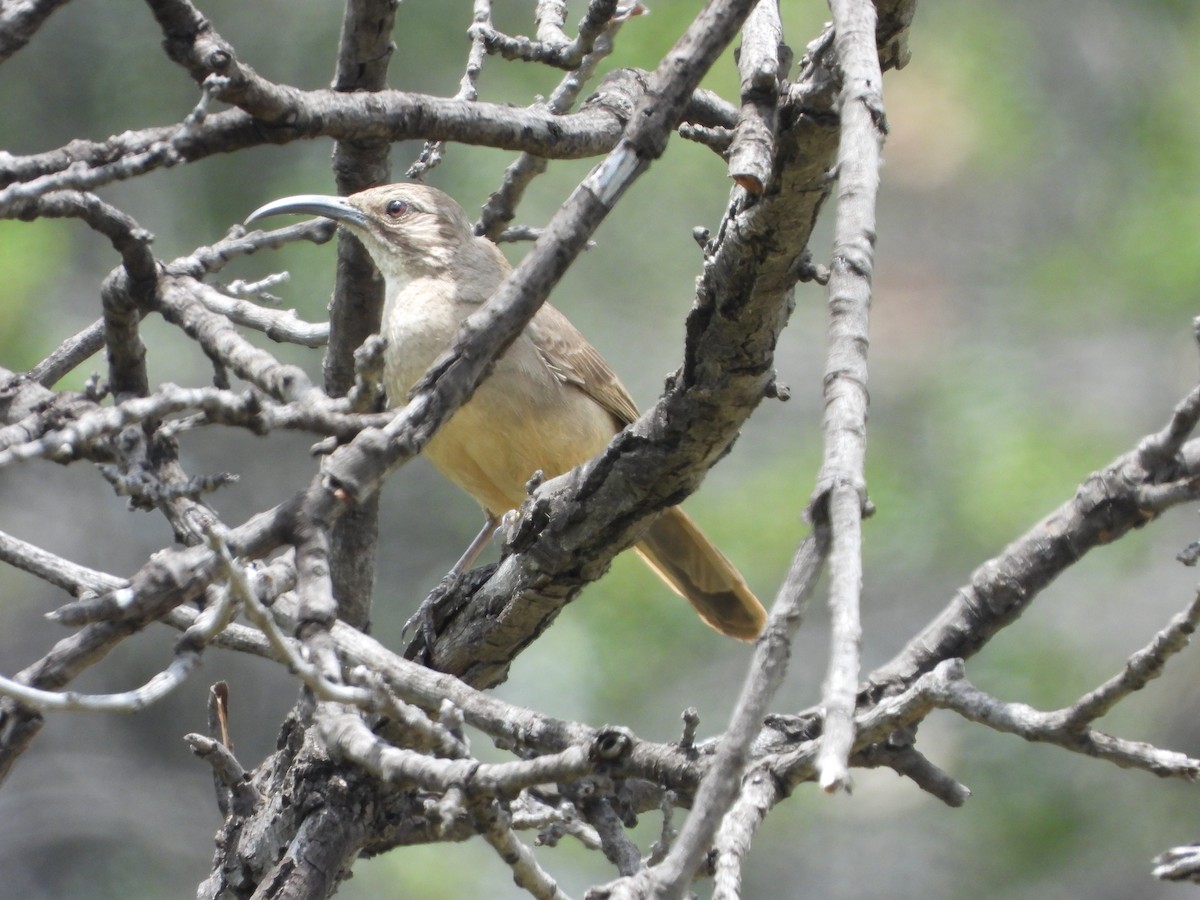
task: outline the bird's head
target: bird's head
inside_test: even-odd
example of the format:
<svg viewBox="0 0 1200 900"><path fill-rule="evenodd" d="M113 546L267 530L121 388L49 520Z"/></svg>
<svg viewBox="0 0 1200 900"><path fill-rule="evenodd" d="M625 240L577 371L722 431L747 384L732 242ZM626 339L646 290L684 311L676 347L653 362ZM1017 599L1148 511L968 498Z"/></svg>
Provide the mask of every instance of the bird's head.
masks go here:
<svg viewBox="0 0 1200 900"><path fill-rule="evenodd" d="M459 204L441 190L420 184L398 183L371 188L347 197L319 195L299 195L272 201L251 213L246 224L277 214L302 214L322 216L340 223L361 241L386 279L406 280L423 275L437 275L450 269L459 255L476 241L470 222Z"/></svg>

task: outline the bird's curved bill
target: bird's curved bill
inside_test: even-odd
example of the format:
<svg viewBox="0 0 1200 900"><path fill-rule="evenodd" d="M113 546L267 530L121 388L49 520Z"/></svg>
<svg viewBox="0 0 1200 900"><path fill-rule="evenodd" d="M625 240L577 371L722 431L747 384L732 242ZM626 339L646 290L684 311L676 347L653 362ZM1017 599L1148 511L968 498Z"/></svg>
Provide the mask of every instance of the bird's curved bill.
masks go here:
<svg viewBox="0 0 1200 900"><path fill-rule="evenodd" d="M365 226L368 218L344 197L321 195L298 195L274 200L253 211L244 221L247 225L269 216L284 214L299 214L320 216L350 225Z"/></svg>

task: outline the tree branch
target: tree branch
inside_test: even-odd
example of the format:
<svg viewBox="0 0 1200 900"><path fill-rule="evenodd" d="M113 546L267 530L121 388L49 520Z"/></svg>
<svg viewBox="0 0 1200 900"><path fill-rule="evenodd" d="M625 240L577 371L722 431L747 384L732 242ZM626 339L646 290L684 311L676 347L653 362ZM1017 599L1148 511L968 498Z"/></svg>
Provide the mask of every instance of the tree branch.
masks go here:
<svg viewBox="0 0 1200 900"><path fill-rule="evenodd" d="M864 470L868 405L867 378L868 318L874 262L875 204L879 181L880 153L886 129L882 101L882 76L876 44L876 9L866 0L831 0L835 32L834 47L843 80L838 107L841 125L837 166L839 187L833 254L828 285L830 314L828 351L824 381L825 411L824 428L825 456L809 514L815 519L827 516L832 534L830 604L833 626L830 661L821 700L825 711L820 783L826 792L848 788L848 759L853 740L852 728L860 666L861 625L859 611L862 587L862 516L869 511Z"/></svg>

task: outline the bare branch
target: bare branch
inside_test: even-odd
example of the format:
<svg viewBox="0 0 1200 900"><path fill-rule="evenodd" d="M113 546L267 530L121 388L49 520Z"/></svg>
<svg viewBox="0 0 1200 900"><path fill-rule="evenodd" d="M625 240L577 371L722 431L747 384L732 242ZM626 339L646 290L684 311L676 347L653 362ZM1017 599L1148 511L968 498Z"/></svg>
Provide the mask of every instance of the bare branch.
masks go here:
<svg viewBox="0 0 1200 900"><path fill-rule="evenodd" d="M911 780L920 788L953 808L962 807L971 795L970 790L931 762L910 744L897 745L891 741L885 744L873 745L855 754L853 761L855 766L870 767L885 766L892 769L898 774Z"/></svg>
<svg viewBox="0 0 1200 900"><path fill-rule="evenodd" d="M507 822L508 817L494 804L489 804L488 813L476 816L480 834L512 870L514 883L539 900L570 900L553 878L538 864L533 854L517 837Z"/></svg>
<svg viewBox="0 0 1200 900"><path fill-rule="evenodd" d="M229 297L213 288L200 292L199 300L211 311L223 315L233 323L261 332L276 342L289 343L312 348L324 347L329 341L330 327L328 323L312 323L301 320L293 310L273 310L242 300ZM259 286L242 286L245 291L257 290ZM271 279L270 284L277 283L277 279Z"/></svg>
<svg viewBox="0 0 1200 900"><path fill-rule="evenodd" d="M167 275L161 280L157 305L165 319L179 327L198 342L208 356L217 360L267 394L285 403L313 398L320 404L327 395L311 383L306 373L297 366L280 363L270 354L246 341L223 315L212 313L201 297L219 307L224 298L207 284L182 276Z"/></svg>
<svg viewBox="0 0 1200 900"><path fill-rule="evenodd" d="M1191 436L1200 420L1200 385L1177 404L1169 421L1162 431L1148 436L1141 441L1135 451L1142 466L1148 470L1156 470L1174 463L1176 457L1180 454L1186 440Z"/></svg>
<svg viewBox="0 0 1200 900"><path fill-rule="evenodd" d="M760 0L746 23L738 60L741 83L741 109L728 151L730 177L751 194L760 195L769 182L775 153L774 145L780 80L790 68L790 56L782 42L783 34L777 0Z"/></svg>
<svg viewBox="0 0 1200 900"><path fill-rule="evenodd" d="M77 596L87 593L99 593L117 590L128 584L124 579L80 565L8 534L0 531L0 561L16 567Z"/></svg>
<svg viewBox="0 0 1200 900"><path fill-rule="evenodd" d="M237 761L230 749L212 738L193 733L183 736L193 754L207 762L213 769L215 779L230 790L230 811L236 815L246 815L251 811L262 796L249 780L250 776Z"/></svg>
<svg viewBox="0 0 1200 900"><path fill-rule="evenodd" d="M338 398L350 392L356 383L356 350L380 328L384 301L384 283L359 241L340 233L337 248L337 279L330 311L330 341L323 369L325 392ZM362 628L369 628L378 534L378 498L372 497L349 511L330 527L330 576L333 594L338 600L338 614L347 621ZM334 85L336 91L377 93L386 87L388 67L395 47L391 40L398 3L393 0L352 0L345 4ZM379 139L340 139L334 148L333 167L339 194L346 195L392 180L388 141Z"/></svg>
<svg viewBox="0 0 1200 900"><path fill-rule="evenodd" d="M1178 462L1171 460L1148 470L1145 465L1146 454L1139 449L1128 452L1087 477L1071 498L1015 540L1004 552L981 565L946 608L891 661L872 672L863 691L865 697L876 697L912 680L944 659L969 657L981 649L1002 628L1014 621L1057 576L1092 549L1118 539L1132 529L1142 527L1163 511L1163 507L1148 509L1141 502L1144 485L1195 482L1191 469L1199 460L1189 451L1195 440L1181 448ZM1172 502L1186 502L1192 495L1188 492L1174 492ZM1197 392L1192 391L1180 408L1186 407ZM1149 438L1152 444L1160 439L1162 432ZM1177 418L1173 416L1168 432L1176 427Z"/></svg>
<svg viewBox="0 0 1200 900"><path fill-rule="evenodd" d="M322 220L290 226L268 232L256 231L246 236L238 229L229 237L210 247L201 247L191 256L177 259L165 267L167 271L200 277L204 274L218 271L230 260L266 247L275 248L296 240L309 240L318 244L327 241L333 233L332 223ZM30 370L29 377L40 384L51 386L102 348L105 341L105 324L102 318L61 344L51 355ZM279 314L279 320L273 321L262 310L262 314L247 315L244 324L250 327L268 327L268 334L292 335L286 315ZM310 338L315 340L320 331L314 329ZM298 337L306 337L307 333L302 329ZM275 331L282 326L284 331Z"/></svg>
<svg viewBox="0 0 1200 900"><path fill-rule="evenodd" d="M214 530L208 535L210 548L217 554L229 584L229 591L242 603L248 617L267 638L276 655L287 662L289 668L318 696L330 701L361 705L368 708L373 702L369 692L359 688L343 685L332 679L329 671L301 656L279 629L269 609L263 604L245 571L234 560L226 540ZM298 573L303 570L297 565Z"/></svg>
<svg viewBox="0 0 1200 900"><path fill-rule="evenodd" d="M1200 591L1186 609L1172 618L1167 627L1157 634L1151 643L1131 656L1120 673L1082 697L1063 712L1063 727L1068 730L1079 728L1105 715L1119 702L1161 675L1169 658L1186 647L1200 622Z"/></svg>
<svg viewBox="0 0 1200 900"><path fill-rule="evenodd" d="M333 755L353 762L383 781L414 784L425 790L443 792L456 786L471 796L514 797L523 789L547 782L570 781L589 775L598 747L607 747L610 740L608 733L599 733L593 746L573 746L557 753L508 763L482 763L472 758L438 759L416 751L394 747L374 734L358 715L350 710L318 712L318 725L323 739Z"/></svg>
<svg viewBox="0 0 1200 900"><path fill-rule="evenodd" d="M514 239L506 236L515 230L507 227L515 216L515 209L531 181L546 170L548 159L525 151L505 171L501 186L491 195L483 208L480 220L476 227L476 233L497 241ZM625 14L617 16L610 20L590 51L582 59L577 69L568 73L555 89L544 107L555 115L564 115L570 110L584 87L592 78L601 61L612 52L615 35L623 24L643 9L639 3L633 3Z"/></svg>
<svg viewBox="0 0 1200 900"><path fill-rule="evenodd" d="M167 667L138 688L126 692L98 695L68 691L58 692L39 689L0 675L0 695L12 698L27 707L43 711L136 713L162 699L182 684L199 663L201 651L229 622L236 610L227 592L216 591L219 601L206 608L178 641L175 658Z"/></svg>
<svg viewBox="0 0 1200 900"><path fill-rule="evenodd" d="M704 145L723 158L727 158L733 141L734 133L731 129L689 124L684 123L680 127L679 132L681 137Z"/></svg>
<svg viewBox="0 0 1200 900"><path fill-rule="evenodd" d="M574 41L568 41L561 27L565 16L565 5L555 0L542 0L537 7L538 41L532 41L525 37L509 37L490 28L480 29L487 51L500 54L507 59L518 59L530 62L538 62L559 68L572 69L577 67L610 22L629 15L628 8L620 9L618 0L591 0Z"/></svg>
<svg viewBox="0 0 1200 900"><path fill-rule="evenodd" d="M828 792L848 787L848 759L853 740L853 718L860 665L862 565L861 521L867 506L864 468L866 447L868 314L870 305L875 235L875 202L879 181L880 152L885 132L882 101L882 79L876 42L875 6L865 0L833 0L835 36L834 45L843 81L838 107L842 126L838 154L838 203L829 291L830 321L825 379L825 455L812 506L812 517L828 516L832 535L830 604L833 622L830 662L821 701L826 715L820 762L822 788Z"/></svg>
<svg viewBox="0 0 1200 900"><path fill-rule="evenodd" d="M54 11L67 2L67 0L8 0L0 11L0 63L5 61L24 46L33 36L37 30Z"/></svg>
<svg viewBox="0 0 1200 900"><path fill-rule="evenodd" d="M784 676L792 634L798 626L828 551L828 535L819 530L801 543L780 593L772 607L768 623L756 647L754 659L732 715L729 727L718 748L714 759L696 795L692 813L685 822L674 845L662 863L647 871L646 884L653 885L649 892L661 891L667 895L677 895L693 876L727 812L742 790L742 777L753 741L759 730L768 706Z"/></svg>
<svg viewBox="0 0 1200 900"><path fill-rule="evenodd" d="M1041 712L1025 704L999 701L967 682L959 665L956 669L938 669L948 676L932 683L927 696L940 707L953 710L968 719L997 730L1017 735L1029 741L1052 743L1069 750L1109 761L1121 767L1141 769L1162 777L1174 777L1191 781L1200 778L1200 760L1191 758L1182 753L1160 749L1149 744L1118 738L1090 728L1074 726L1058 713Z"/></svg>
<svg viewBox="0 0 1200 900"><path fill-rule="evenodd" d="M471 45L465 70L454 99L473 103L478 97L478 80L486 54L484 33L491 30L491 8L489 0L475 0L472 26L468 29ZM405 172L405 177L417 181L423 181L426 174L442 162L445 146L445 141L426 141L419 157Z"/></svg>
<svg viewBox="0 0 1200 900"><path fill-rule="evenodd" d="M529 791L525 791L510 804L512 827L517 830L539 829L536 843L540 845L555 846L562 835L571 835L589 850L601 850L601 841L593 828L580 820L573 804L563 799L556 807L538 798Z"/></svg>
<svg viewBox="0 0 1200 900"><path fill-rule="evenodd" d="M1152 872L1153 876L1161 880L1174 881L1189 881L1200 883L1200 844L1191 844L1170 849L1156 856L1153 861L1155 867Z"/></svg>

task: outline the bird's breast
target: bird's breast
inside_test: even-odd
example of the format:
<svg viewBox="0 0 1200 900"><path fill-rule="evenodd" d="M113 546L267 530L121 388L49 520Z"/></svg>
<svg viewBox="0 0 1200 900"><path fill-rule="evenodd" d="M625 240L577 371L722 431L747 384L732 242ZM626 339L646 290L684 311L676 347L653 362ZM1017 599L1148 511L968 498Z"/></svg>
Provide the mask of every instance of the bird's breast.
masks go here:
<svg viewBox="0 0 1200 900"><path fill-rule="evenodd" d="M384 310L383 330L388 346L385 356L385 381L391 403L399 406L405 402L412 387L441 353L448 349L460 325L472 308L438 292L434 286L424 287L417 282L389 297Z"/></svg>
<svg viewBox="0 0 1200 900"><path fill-rule="evenodd" d="M600 451L617 429L611 415L576 387L566 384L546 367L527 330L510 346L469 401L444 423L423 453L442 472L492 514L500 515L521 504L527 480L540 469L547 478L559 475ZM403 405L412 389L436 358L450 346L462 321L477 306L451 303L413 303L411 294L389 302L385 315L385 334L389 343L385 358L385 383L392 405Z"/></svg>

